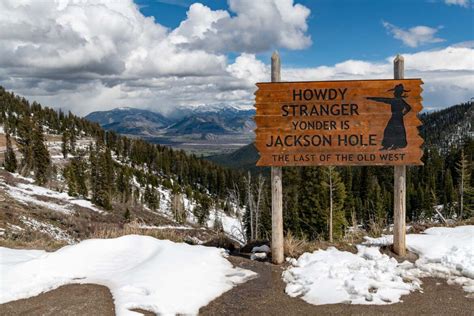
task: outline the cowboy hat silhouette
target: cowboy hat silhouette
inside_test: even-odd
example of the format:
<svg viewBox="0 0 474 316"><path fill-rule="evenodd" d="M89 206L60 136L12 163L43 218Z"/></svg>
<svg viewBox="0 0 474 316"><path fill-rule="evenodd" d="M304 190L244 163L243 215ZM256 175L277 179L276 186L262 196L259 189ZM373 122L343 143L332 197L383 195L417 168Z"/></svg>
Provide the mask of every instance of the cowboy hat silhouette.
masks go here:
<svg viewBox="0 0 474 316"><path fill-rule="evenodd" d="M404 90L404 88L403 84L398 84L393 88L386 91L394 91L394 96L397 97L405 97L407 96L402 94L404 93L407 92L410 92L410 90Z"/></svg>

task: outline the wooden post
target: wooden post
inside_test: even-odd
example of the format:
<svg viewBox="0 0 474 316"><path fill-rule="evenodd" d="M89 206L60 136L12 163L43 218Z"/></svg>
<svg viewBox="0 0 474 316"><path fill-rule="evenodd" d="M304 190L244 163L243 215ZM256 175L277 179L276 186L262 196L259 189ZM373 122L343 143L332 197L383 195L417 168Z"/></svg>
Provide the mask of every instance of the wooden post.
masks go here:
<svg viewBox="0 0 474 316"><path fill-rule="evenodd" d="M271 167L271 179L272 201L272 240L271 244L272 260L273 264L280 264L284 262L284 240L283 233L282 188L282 167ZM281 66L279 54L275 51L272 55L271 60L271 82L279 82L281 79Z"/></svg>
<svg viewBox="0 0 474 316"><path fill-rule="evenodd" d="M406 166L404 165L394 167L394 226L393 249L396 254L400 256L406 256ZM404 58L398 54L394 60L394 79L404 79Z"/></svg>

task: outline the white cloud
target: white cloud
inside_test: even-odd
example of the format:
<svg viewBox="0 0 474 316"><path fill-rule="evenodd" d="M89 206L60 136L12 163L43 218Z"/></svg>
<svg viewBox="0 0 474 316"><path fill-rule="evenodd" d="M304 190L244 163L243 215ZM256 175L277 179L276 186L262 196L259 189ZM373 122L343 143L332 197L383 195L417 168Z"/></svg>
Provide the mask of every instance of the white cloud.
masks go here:
<svg viewBox="0 0 474 316"><path fill-rule="evenodd" d="M424 82L423 89L424 105L426 109L444 108L444 107L467 101L474 96L474 47L465 42L464 45L447 47L439 50L426 51L410 54L403 54L405 61L405 78L421 78ZM349 60L330 67L324 66L313 68L300 68L283 69L282 80L287 81L310 80L345 80L393 78L393 62L394 56L390 56L383 62L372 62L353 60Z"/></svg>
<svg viewBox="0 0 474 316"><path fill-rule="evenodd" d="M410 47L417 47L424 44L431 43L437 43L445 41L442 38L434 37L441 27L436 28L432 28L427 26L417 26L410 28L407 30L396 26L390 23L383 21L383 25L395 38L400 40L406 45Z"/></svg>
<svg viewBox="0 0 474 316"><path fill-rule="evenodd" d="M457 5L463 7L469 7L470 1L471 0L444 0L445 4L450 5Z"/></svg>
<svg viewBox="0 0 474 316"><path fill-rule="evenodd" d="M235 78L239 79L246 83L246 87L254 87L256 82L261 82L267 80L269 71L269 67L259 60L252 54L247 54L245 53L236 58L235 62L227 67L228 73Z"/></svg>
<svg viewBox="0 0 474 316"><path fill-rule="evenodd" d="M201 4L189 6L188 15L176 29L168 29L150 18L143 16L131 0L117 1L94 0L82 1L57 0L53 1L1 0L0 5L0 84L24 96L50 106L59 107L80 114L122 106L148 108L164 112L173 110L178 106L221 105L248 106L253 105L255 82L268 80L270 76L269 65L256 58L255 51L270 52L274 45L292 50L309 46L310 39L306 32L309 10L289 0L229 1L230 10L213 10ZM474 46L469 42L438 50L405 55L406 76L421 77L425 82L425 105L443 107L467 100L474 95ZM349 60L333 65L310 68L285 68L284 55L282 80L319 80L385 78L392 78L391 58L378 62L359 60ZM235 61L228 61L227 53L239 48Z"/></svg>
<svg viewBox="0 0 474 316"><path fill-rule="evenodd" d="M168 29L150 17L143 16L133 1L86 0L82 1L64 0L45 1L25 0L1 0L0 5L0 84L56 106L67 100L62 106L73 108L82 115L94 107L112 107L122 103L132 103L143 106L153 103L172 105L185 103L190 104L233 100L248 94L249 82L263 64L247 53L268 50L275 46L294 49L307 47L311 42L306 32L307 27L306 20L310 12L307 8L290 0L235 1L229 0L229 10L213 10L199 3L190 6L186 17L176 29ZM238 57L235 66L229 66L226 55L231 50L243 55ZM221 91L233 91L224 96ZM84 106L79 108L71 103L77 103ZM182 5L184 1L172 1Z"/></svg>
<svg viewBox="0 0 474 316"><path fill-rule="evenodd" d="M229 12L220 10L214 11L201 4L193 4L189 9L187 18L173 33L177 38L175 42L186 43L185 47L204 49L213 52L247 52L254 53L266 51L274 47L282 47L290 49L300 49L308 47L311 43L310 37L305 33L307 29L307 19L310 13L309 9L299 4L294 4L292 0L229 0L229 11L235 14L231 16Z"/></svg>

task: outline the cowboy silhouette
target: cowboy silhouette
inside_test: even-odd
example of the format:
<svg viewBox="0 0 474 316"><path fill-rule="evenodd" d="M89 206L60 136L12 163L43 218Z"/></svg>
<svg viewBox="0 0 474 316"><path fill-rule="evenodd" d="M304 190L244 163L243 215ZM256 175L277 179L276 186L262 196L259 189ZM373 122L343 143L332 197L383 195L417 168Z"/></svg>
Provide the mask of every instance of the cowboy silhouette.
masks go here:
<svg viewBox="0 0 474 316"><path fill-rule="evenodd" d="M403 117L411 110L411 106L403 99L407 96L402 94L410 90L404 90L403 84L399 84L387 91L394 91L394 98L376 97L367 97L367 99L392 105L391 106L391 111L392 115L384 131L384 136L382 142L382 146L381 150L393 150L407 147L406 132Z"/></svg>

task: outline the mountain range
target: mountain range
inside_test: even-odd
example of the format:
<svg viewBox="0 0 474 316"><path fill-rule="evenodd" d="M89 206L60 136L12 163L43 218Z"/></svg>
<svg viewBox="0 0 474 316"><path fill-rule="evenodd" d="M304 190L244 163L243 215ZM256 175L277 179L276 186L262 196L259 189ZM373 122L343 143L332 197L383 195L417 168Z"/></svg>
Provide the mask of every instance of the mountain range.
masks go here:
<svg viewBox="0 0 474 316"><path fill-rule="evenodd" d="M98 123L106 130L111 130L124 135L143 138L149 141L201 154L214 154L232 151L253 141L255 125L253 118L255 110L245 110L229 107L208 110L200 109L183 109L180 115L167 115L147 110L125 107L106 111L99 111L88 114L85 118Z"/></svg>
<svg viewBox="0 0 474 316"><path fill-rule="evenodd" d="M148 110L126 107L122 107L107 111L97 111L89 114L84 118L98 123L104 128L108 130L113 130L122 134L129 134L137 136L162 135L213 134L220 135L229 134L252 133L255 126L253 119L255 112L254 110L242 110L228 107L217 110L183 110L184 114L180 116L166 116L160 113Z"/></svg>

